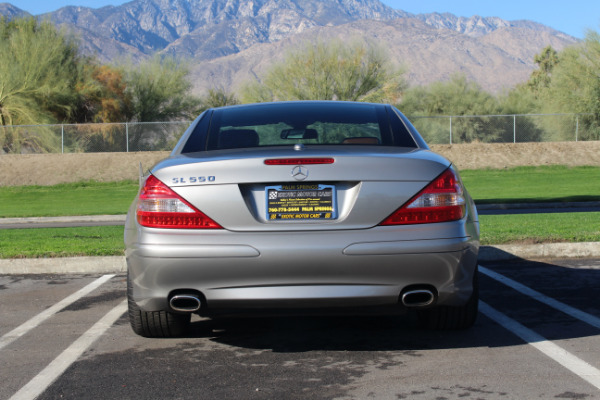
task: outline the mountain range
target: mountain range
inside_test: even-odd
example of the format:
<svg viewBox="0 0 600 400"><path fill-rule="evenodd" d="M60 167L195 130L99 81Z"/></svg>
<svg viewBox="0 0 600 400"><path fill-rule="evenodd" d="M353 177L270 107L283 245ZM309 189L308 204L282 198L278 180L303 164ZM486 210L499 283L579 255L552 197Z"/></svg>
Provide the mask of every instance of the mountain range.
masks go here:
<svg viewBox="0 0 600 400"><path fill-rule="evenodd" d="M406 70L406 77L410 85L421 85L445 79L458 72L477 82L486 90L497 92L526 80L535 67L533 57L549 44L558 50L575 43L577 39L538 23L530 21L507 21L499 18L474 16L467 18L445 13L413 14L391 8L376 0L133 0L122 5L93 8L70 6L36 17L49 20L58 26L65 26L78 37L84 52L95 56L103 62L115 62L124 58L142 60L157 52L177 55L191 60L194 90L199 94L209 88L221 88L234 91L249 79L260 78L272 63L282 59L287 52L309 41L332 38L373 43L386 51L393 62ZM0 3L0 14L10 18L30 15L10 3Z"/></svg>

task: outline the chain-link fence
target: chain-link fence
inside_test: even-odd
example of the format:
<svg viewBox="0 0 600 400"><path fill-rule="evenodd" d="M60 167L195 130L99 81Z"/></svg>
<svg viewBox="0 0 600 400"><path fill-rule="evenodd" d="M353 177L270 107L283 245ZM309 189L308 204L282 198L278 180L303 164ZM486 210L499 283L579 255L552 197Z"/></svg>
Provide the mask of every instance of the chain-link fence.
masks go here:
<svg viewBox="0 0 600 400"><path fill-rule="evenodd" d="M545 142L562 141L577 141L600 140L600 129L596 124L592 114L528 114L526 115L496 115L462 116L428 116L410 117L411 121L429 144L453 144L474 142L491 143Z"/></svg>
<svg viewBox="0 0 600 400"><path fill-rule="evenodd" d="M111 152L170 151L187 128L190 122L162 122L156 123L75 124L65 125L0 126L0 154L7 154ZM577 141L600 140L600 129L592 115L582 114L531 114L526 115L444 116L414 116L409 118L429 144L453 144L474 142L495 143L541 142L546 141Z"/></svg>
<svg viewBox="0 0 600 400"><path fill-rule="evenodd" d="M45 125L17 126L8 126L0 127L0 153L26 154L43 153L76 153L99 152L127 152L172 150L191 122L161 122L159 123L127 123L93 124Z"/></svg>

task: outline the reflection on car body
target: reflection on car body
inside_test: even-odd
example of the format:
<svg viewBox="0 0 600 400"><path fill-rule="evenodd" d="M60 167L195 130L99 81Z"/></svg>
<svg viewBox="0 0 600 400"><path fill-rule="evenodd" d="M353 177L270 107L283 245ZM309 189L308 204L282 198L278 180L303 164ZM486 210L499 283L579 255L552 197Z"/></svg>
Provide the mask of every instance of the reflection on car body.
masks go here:
<svg viewBox="0 0 600 400"><path fill-rule="evenodd" d="M203 315L279 313L401 313L414 308L425 326L436 329L460 329L472 326L477 314L477 257L479 246L478 214L454 167L446 159L432 152L406 117L390 105L365 103L300 101L233 106L207 110L192 123L170 155L151 169L128 213L125 231L130 321L135 332L150 337L178 336L186 330L192 313Z"/></svg>

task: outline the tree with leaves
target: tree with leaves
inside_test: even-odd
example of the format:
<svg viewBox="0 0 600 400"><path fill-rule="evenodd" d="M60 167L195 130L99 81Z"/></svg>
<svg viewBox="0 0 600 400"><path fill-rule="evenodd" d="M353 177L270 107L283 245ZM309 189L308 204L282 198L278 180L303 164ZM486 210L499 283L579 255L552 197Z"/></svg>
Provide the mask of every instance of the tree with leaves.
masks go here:
<svg viewBox="0 0 600 400"><path fill-rule="evenodd" d="M58 30L48 21L39 22L33 17L9 20L4 18L0 19L0 53L2 57L0 61L0 126L46 124L69 120L77 106L78 94L75 88L80 78L78 65L80 61L77 47L73 39L62 30ZM52 142L52 135L37 135L25 129L2 129L0 141L5 152L19 152L23 147L41 151L50 149L57 144Z"/></svg>
<svg viewBox="0 0 600 400"><path fill-rule="evenodd" d="M138 65L130 65L125 68L125 78L127 86L127 91L131 99L131 113L130 120L136 122L147 122L168 121L182 119L189 119L196 116L200 103L199 99L191 94L192 85L188 79L189 68L185 62L170 56L156 55L150 59Z"/></svg>
<svg viewBox="0 0 600 400"><path fill-rule="evenodd" d="M70 139L75 142L68 145L78 151L95 151L95 149L104 149L104 151L120 151L126 147L125 137L122 125L113 124L128 121L131 115L131 100L124 77L124 72L120 67L96 64L92 59L80 66L84 79L81 79L76 89L81 97L74 118L75 123L95 123L104 125L86 126L79 126L77 130L80 142L76 136Z"/></svg>
<svg viewBox="0 0 600 400"><path fill-rule="evenodd" d="M123 70L119 67L107 65L101 65L90 62L83 66L86 79L81 81L77 88L81 96L80 112L78 114L76 121L81 122L108 123L123 122L130 119L132 112L132 102L130 93L128 92Z"/></svg>
<svg viewBox="0 0 600 400"><path fill-rule="evenodd" d="M462 74L454 74L449 80L434 82L426 86L415 87L407 90L402 100L401 107L405 113L413 115L468 115L491 114L496 112L497 108L497 101L492 95L481 88L478 84L473 81L468 80L466 76Z"/></svg>
<svg viewBox="0 0 600 400"><path fill-rule="evenodd" d="M151 122L191 120L197 116L201 109L201 100L191 94L192 85L188 79L189 73L189 68L185 62L170 56L157 55L138 65L129 65L124 68L127 88L126 92L131 102L130 122ZM137 151L146 149L143 139L152 143L151 147L168 147L173 140L170 130L165 126L154 125L150 126L136 125L129 133L130 148Z"/></svg>
<svg viewBox="0 0 600 400"><path fill-rule="evenodd" d="M544 95L543 102L544 106L543 111L549 113L573 113L584 114L579 119L580 139L600 139L600 33L593 31L588 31L583 42L567 48L558 54L559 61L554 67L551 80Z"/></svg>
<svg viewBox="0 0 600 400"><path fill-rule="evenodd" d="M223 88L210 88L207 92L201 99L202 109L221 107L239 104L239 101L235 95L235 94L228 92Z"/></svg>
<svg viewBox="0 0 600 400"><path fill-rule="evenodd" d="M476 83L467 79L465 75L455 74L447 81L439 81L426 86L411 88L406 91L400 107L404 113L413 118L413 122L428 142L435 143L448 143L451 122L452 143L479 141L484 142L504 142L513 140L514 130L514 120L512 116L500 116L496 114L514 113L517 108L529 106L527 102L520 103L521 98L511 93L505 96L497 97L484 90ZM523 120L521 124L521 134L531 140L535 140L540 137L541 131L530 122ZM450 120L446 118L414 118L420 116L450 116L457 117Z"/></svg>
<svg viewBox="0 0 600 400"><path fill-rule="evenodd" d="M552 73L559 60L557 51L552 48L552 46L547 46L540 52L542 53L534 55L534 61L538 68L533 71L527 84L527 88L537 97L543 91L549 87Z"/></svg>
<svg viewBox="0 0 600 400"><path fill-rule="evenodd" d="M77 97L75 87L79 77L78 70L79 58L76 43L63 31L58 31L49 21L39 22L31 17L9 21L3 17L0 21L0 53L2 57L0 64L0 125L31 124L49 123L68 118L72 111Z"/></svg>
<svg viewBox="0 0 600 400"><path fill-rule="evenodd" d="M395 99L406 86L402 78L402 72L393 68L388 58L383 51L375 46L359 42L348 44L339 40L333 40L328 42L322 41L307 44L302 48L291 51L283 61L272 66L265 76L261 83L257 82L248 85L243 89L242 98L244 102L254 102L280 100L336 100L359 101L383 101Z"/></svg>

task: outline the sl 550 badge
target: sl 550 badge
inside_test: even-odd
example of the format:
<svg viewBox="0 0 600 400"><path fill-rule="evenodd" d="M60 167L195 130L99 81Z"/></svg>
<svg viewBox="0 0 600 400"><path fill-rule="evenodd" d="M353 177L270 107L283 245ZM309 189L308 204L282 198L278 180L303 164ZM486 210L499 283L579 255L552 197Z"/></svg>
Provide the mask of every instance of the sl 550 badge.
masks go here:
<svg viewBox="0 0 600 400"><path fill-rule="evenodd" d="M197 176L195 177L184 177L172 178L172 184L193 184L200 183L213 182L216 180L215 176Z"/></svg>

